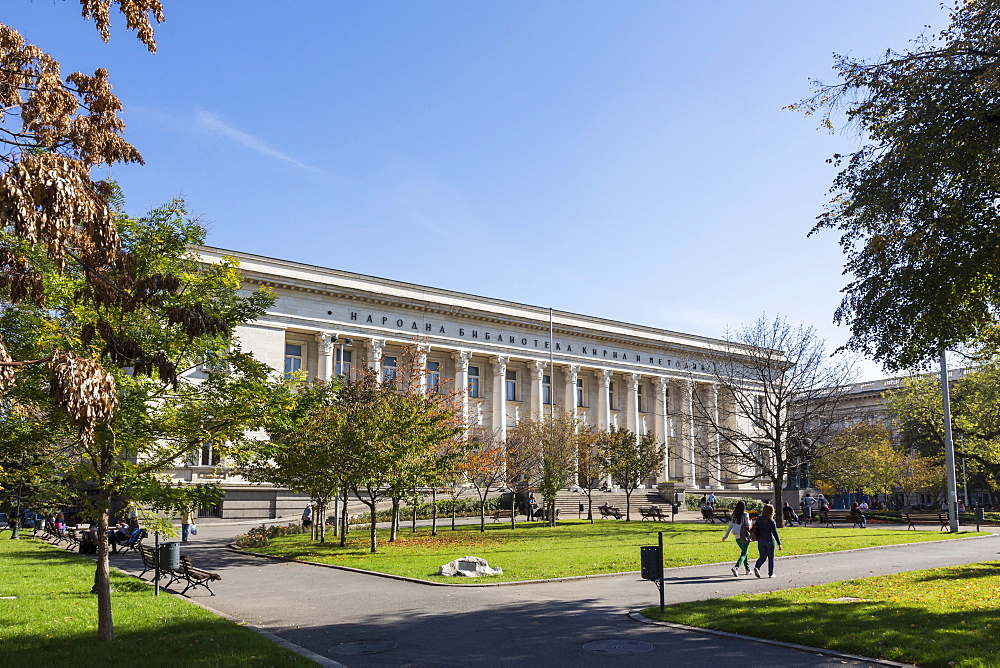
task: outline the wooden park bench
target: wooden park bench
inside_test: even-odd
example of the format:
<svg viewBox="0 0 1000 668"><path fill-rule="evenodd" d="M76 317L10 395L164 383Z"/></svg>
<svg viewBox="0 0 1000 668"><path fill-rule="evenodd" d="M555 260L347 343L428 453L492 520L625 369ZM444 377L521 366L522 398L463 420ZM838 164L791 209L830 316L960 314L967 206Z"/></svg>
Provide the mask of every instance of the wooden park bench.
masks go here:
<svg viewBox="0 0 1000 668"><path fill-rule="evenodd" d="M618 508L604 505L598 507L602 518L612 517L616 519L621 519L622 513Z"/></svg>
<svg viewBox="0 0 1000 668"><path fill-rule="evenodd" d="M729 511L713 509L712 514L712 522L719 522L725 524L729 522L732 516L732 511Z"/></svg>
<svg viewBox="0 0 1000 668"><path fill-rule="evenodd" d="M513 510L509 509L497 509L492 512L491 518L497 523L500 519L511 519Z"/></svg>
<svg viewBox="0 0 1000 668"><path fill-rule="evenodd" d="M143 569L139 577L142 577L147 571L156 571L157 559L156 554L153 548L148 546L140 545L138 549L143 565ZM163 574L161 571L161 577Z"/></svg>
<svg viewBox="0 0 1000 668"><path fill-rule="evenodd" d="M903 517L907 523L907 529L916 529L916 524L925 525L938 525L942 531L949 528L949 521L947 513L937 512L904 512Z"/></svg>
<svg viewBox="0 0 1000 668"><path fill-rule="evenodd" d="M639 507L638 510L642 520L651 519L649 520L660 521L658 520L666 521L667 517L659 506L651 506L649 507Z"/></svg>
<svg viewBox="0 0 1000 668"><path fill-rule="evenodd" d="M175 572L179 578L185 580L188 584L180 594L184 596L189 589L200 586L206 588L213 597L215 595L208 583L213 581L222 580L219 574L200 569L193 566L190 557L184 555L180 555L180 568Z"/></svg>
<svg viewBox="0 0 1000 668"><path fill-rule="evenodd" d="M820 523L828 527L833 528L835 522L840 522L845 524L848 522L852 522L852 528L860 527L864 527L860 512L851 510L826 510L824 511L819 511L818 515Z"/></svg>

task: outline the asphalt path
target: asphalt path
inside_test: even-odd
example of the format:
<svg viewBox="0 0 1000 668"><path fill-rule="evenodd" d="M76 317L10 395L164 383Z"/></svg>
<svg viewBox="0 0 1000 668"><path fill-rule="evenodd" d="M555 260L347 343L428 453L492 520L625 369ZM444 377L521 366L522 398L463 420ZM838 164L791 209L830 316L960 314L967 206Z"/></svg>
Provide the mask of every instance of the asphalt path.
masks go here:
<svg viewBox="0 0 1000 668"><path fill-rule="evenodd" d="M213 585L216 597L201 588L188 593L192 599L347 666L623 666L647 664L701 667L877 665L865 662L691 630L638 623L627 613L659 602L655 584L630 575L487 587L440 587L309 565L258 558L231 550L226 545L247 527L199 525L199 535L182 548L198 567L220 573L223 579ZM668 569L666 573L666 601L670 603L769 591L875 575L1000 559L1000 535L986 537L777 559L775 579L731 576L730 563ZM137 574L141 566L136 555L118 555L112 564ZM747 620L747 632L752 632L752 619Z"/></svg>

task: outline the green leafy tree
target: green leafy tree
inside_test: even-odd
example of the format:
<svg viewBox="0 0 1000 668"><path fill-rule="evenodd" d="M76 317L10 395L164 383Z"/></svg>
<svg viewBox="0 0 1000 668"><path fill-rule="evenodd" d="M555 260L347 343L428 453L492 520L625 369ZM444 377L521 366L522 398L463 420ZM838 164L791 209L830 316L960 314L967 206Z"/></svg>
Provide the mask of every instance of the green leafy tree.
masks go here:
<svg viewBox="0 0 1000 668"><path fill-rule="evenodd" d="M523 418L513 427L508 430L506 446L507 456L507 478L512 487L524 489L537 488L545 506L545 514L551 526L555 526L555 504L558 492L573 483L577 468L577 459L579 452L585 445L593 442L593 429L572 412L556 411L536 418Z"/></svg>
<svg viewBox="0 0 1000 668"><path fill-rule="evenodd" d="M297 378L278 381L267 419L268 440L239 459L239 467L246 478L254 482L266 482L308 495L314 508L314 521L311 533L313 539L323 543L326 538L325 520L330 502L337 497L343 487L349 459L343 437L343 412L330 409L341 381L304 384Z"/></svg>
<svg viewBox="0 0 1000 668"><path fill-rule="evenodd" d="M626 495L626 521L630 521L630 500L632 494L644 480L656 474L662 464L665 454L665 446L656 440L654 435L648 434L640 437L630 430L613 428L606 432L602 432L597 435L597 447L603 461L603 467L623 489Z"/></svg>
<svg viewBox="0 0 1000 668"><path fill-rule="evenodd" d="M393 382L381 382L373 370L360 368L358 378L340 391L335 404L344 414L344 439L350 453L350 476L346 482L352 491L369 509L371 517L370 528L370 552L377 552L377 503L394 491L411 484L417 479L412 472L433 468L428 462L435 458L439 450L463 431L457 408L443 396L432 392L400 392Z"/></svg>
<svg viewBox="0 0 1000 668"><path fill-rule="evenodd" d="M1000 47L996 36L1000 10L999 0L965 0L954 4L948 27L936 35L922 35L905 51L888 50L880 59L867 60L841 55L835 58L836 83L813 82L813 95L792 107L810 113L823 113L823 124L832 130L838 112L866 143L849 156L834 155L832 162L842 167L831 188L832 200L812 231L837 229L846 258L845 274L851 276L835 319L852 327L847 347L878 359L891 369L912 368L935 358L941 350L970 342L998 342L996 316L1000 301L1000 230L997 203L1000 198L1000 165L995 157L1000 138Z"/></svg>
<svg viewBox="0 0 1000 668"><path fill-rule="evenodd" d="M996 489L1000 484L1000 362L995 360L965 374L951 384L952 412L956 456L967 460L969 472L974 483ZM905 381L900 388L886 395L888 407L895 419L903 445L939 462L943 461L944 439L944 425L940 382L933 376L913 376Z"/></svg>
<svg viewBox="0 0 1000 668"><path fill-rule="evenodd" d="M50 417L60 430L53 442L67 444L66 466L70 477L91 487L87 512L97 521L99 532L106 533L113 498L127 498L146 505L168 506L177 489L167 483L163 473L205 443L233 451L252 446L245 430L262 425L269 368L241 352L231 334L236 325L255 318L274 298L265 291L244 298L237 293L242 279L233 261L203 267L188 247L204 242L204 229L186 218L181 202L174 202L137 220L119 214L115 224L120 246L111 259L100 267L69 262L60 267L42 247L20 243L14 235L0 234L0 244L16 245L23 256L29 257L43 288L41 302L18 300L14 285L0 286L0 298L6 306L0 314L0 335L18 359L46 359L47 364L21 365L7 397ZM113 637L107 546L99 543L95 589L98 596L99 636L105 640ZM35 388L49 389L42 399Z"/></svg>
<svg viewBox="0 0 1000 668"><path fill-rule="evenodd" d="M843 429L833 437L834 447L825 449L824 454L815 460L813 467L814 477L840 493L859 489L872 494L890 494L898 484L905 455L891 444L888 428L882 423L862 422Z"/></svg>

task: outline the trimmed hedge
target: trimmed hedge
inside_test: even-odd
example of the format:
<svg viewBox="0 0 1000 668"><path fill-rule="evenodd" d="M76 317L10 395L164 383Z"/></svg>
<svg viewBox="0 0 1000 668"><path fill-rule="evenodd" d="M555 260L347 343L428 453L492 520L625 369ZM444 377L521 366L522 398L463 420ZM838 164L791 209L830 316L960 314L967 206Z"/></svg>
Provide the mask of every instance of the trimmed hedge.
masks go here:
<svg viewBox="0 0 1000 668"><path fill-rule="evenodd" d="M453 506L457 517L472 517L480 515L480 501L477 496L468 498L452 500L452 499L438 500L437 505L437 513L439 520L451 517ZM486 512L490 513L496 509L509 508L509 497L496 496L486 499ZM423 502L416 505L417 519L431 519L433 515L433 504L429 502ZM366 511L361 513L352 515L350 519L352 525L370 522L370 512ZM377 512L376 517L377 522L391 522L391 509L385 509ZM411 519L413 512L413 505L405 504L400 509L401 519Z"/></svg>

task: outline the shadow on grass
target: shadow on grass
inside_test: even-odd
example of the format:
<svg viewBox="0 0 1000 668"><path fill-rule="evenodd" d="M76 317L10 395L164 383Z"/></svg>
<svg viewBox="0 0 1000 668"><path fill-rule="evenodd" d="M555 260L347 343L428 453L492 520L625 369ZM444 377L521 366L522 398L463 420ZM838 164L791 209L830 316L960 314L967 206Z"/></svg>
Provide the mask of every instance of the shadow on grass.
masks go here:
<svg viewBox="0 0 1000 668"><path fill-rule="evenodd" d="M253 632L234 625L228 621L217 618L208 620L173 622L163 619L155 628L144 630L128 630L121 624L116 624L116 639L106 643L96 639L96 629L86 632L24 633L3 645L3 663L7 666L70 666L125 665L160 666L262 666L289 665L291 655ZM303 661L294 665L313 665Z"/></svg>
<svg viewBox="0 0 1000 668"><path fill-rule="evenodd" d="M861 598L838 601L803 599L792 590L759 597L741 597L679 604L668 609L665 618L692 626L709 628L881 658L912 662L930 666L965 665L993 665L1000 654L1000 624L997 620L1000 606L936 610L909 604L905 600L874 601ZM968 569L975 577L983 577L974 566L967 569L948 569L955 579ZM646 610L650 617L658 617L657 608ZM996 576L995 564L989 575ZM852 594L862 598L864 593Z"/></svg>

